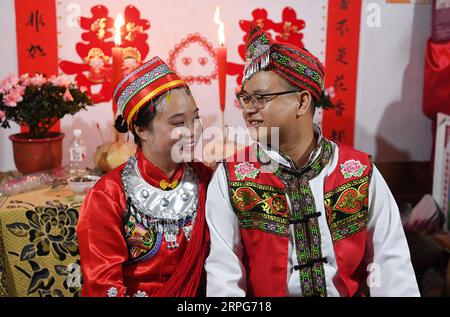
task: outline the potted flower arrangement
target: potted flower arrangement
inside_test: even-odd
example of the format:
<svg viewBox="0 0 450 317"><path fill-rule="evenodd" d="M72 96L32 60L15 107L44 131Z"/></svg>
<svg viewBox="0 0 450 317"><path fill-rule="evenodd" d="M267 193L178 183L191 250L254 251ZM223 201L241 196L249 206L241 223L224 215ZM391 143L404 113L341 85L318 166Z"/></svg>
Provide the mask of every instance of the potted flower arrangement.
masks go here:
<svg viewBox="0 0 450 317"><path fill-rule="evenodd" d="M17 169L24 174L32 172L61 167L63 133L49 132L56 122L67 114L74 114L93 104L84 88L78 88L76 84L70 82L67 78L60 76L47 78L41 74L31 76L25 74L19 77L11 75L0 81L0 127L9 129L11 121L28 128L28 132L9 135L13 145L14 159Z"/></svg>

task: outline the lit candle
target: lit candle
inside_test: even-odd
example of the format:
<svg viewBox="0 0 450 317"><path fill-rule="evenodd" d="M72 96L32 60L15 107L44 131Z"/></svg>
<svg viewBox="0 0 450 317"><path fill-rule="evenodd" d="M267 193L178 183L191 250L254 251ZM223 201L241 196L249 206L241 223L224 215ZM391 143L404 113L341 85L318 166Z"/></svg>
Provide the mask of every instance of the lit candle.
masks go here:
<svg viewBox="0 0 450 317"><path fill-rule="evenodd" d="M225 132L224 119L225 102L226 90L226 76L227 54L227 50L225 46L224 23L220 19L220 9L218 5L215 12L214 22L219 25L218 30L218 35L220 46L216 51L216 55L218 68L219 92L220 109L222 114L222 131Z"/></svg>
<svg viewBox="0 0 450 317"><path fill-rule="evenodd" d="M119 14L114 23L115 31L115 36L114 41L116 46L112 48L112 57L113 61L112 68L112 79L113 91L119 83L121 79L122 75L123 55L123 49L120 47L121 43L121 32L120 28L124 25L125 22L121 14ZM116 117L117 109L117 104L113 101L113 108L114 118Z"/></svg>

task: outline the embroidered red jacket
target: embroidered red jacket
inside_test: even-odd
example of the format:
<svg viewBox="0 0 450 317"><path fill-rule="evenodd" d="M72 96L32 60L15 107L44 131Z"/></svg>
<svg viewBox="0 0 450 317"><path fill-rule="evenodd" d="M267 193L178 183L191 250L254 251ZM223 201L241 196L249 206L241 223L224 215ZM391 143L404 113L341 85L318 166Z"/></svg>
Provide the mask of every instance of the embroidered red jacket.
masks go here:
<svg viewBox="0 0 450 317"><path fill-rule="evenodd" d="M205 209L206 189L211 176L211 171L202 164L195 163L191 165L197 175L199 182L199 204L193 231L189 243L182 232L177 236L178 247L174 249L168 248L164 239L151 245L152 256L143 261L133 262L136 252L146 251L148 236L143 232L130 238L126 238L126 226L129 219L126 210L126 200L121 179L121 175L124 165L118 167L107 174L90 190L84 200L81 208L77 231L79 246L83 281L82 290L82 296L195 296L200 290L200 280L203 268L203 263L209 249L209 235L205 221ZM145 158L142 152L138 149L136 156L139 170L145 181L153 186L157 187L166 177L158 168ZM183 165L177 172L169 183L179 180L183 174Z"/></svg>
<svg viewBox="0 0 450 317"><path fill-rule="evenodd" d="M243 263L246 272L247 296L286 296L287 285L289 224L294 222L286 196L288 196L292 206L298 193L293 192L287 195L286 185L280 172L270 173L263 173L260 161L255 159L254 147L246 147L244 156L252 159L252 163L226 162L225 167L231 204L238 218L243 248ZM333 241L339 273L334 280L342 295L352 296L358 295L365 284L367 275L365 257L368 214L368 190L372 169L371 159L368 155L341 144L339 148L338 164L335 169L325 177L323 184L324 196L323 202L326 212L327 222ZM320 234L318 226L313 217L309 218L303 215L305 230L304 244L300 241L303 253L300 259L305 262L298 265L307 265L319 259L313 257L315 253L320 255ZM314 263L311 268L301 272L300 276L305 275L304 283L312 283L305 286L304 293L308 290L313 294L326 297L326 289L322 290L313 284L318 284L325 289L324 274L320 263ZM319 243L314 244L314 231Z"/></svg>

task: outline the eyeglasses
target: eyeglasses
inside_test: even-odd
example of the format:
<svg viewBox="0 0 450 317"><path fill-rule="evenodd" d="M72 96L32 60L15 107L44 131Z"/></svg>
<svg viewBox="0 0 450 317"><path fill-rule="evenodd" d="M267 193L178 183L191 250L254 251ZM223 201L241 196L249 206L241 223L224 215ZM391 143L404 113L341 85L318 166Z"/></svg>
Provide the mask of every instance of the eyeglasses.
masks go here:
<svg viewBox="0 0 450 317"><path fill-rule="evenodd" d="M241 93L237 94L236 97L240 103L241 109L247 108L248 109L251 103L253 107L257 108L255 109L260 109L264 108L266 104L274 99L279 96L288 94L300 92L301 91L289 91L273 93L263 94L256 94L248 95Z"/></svg>

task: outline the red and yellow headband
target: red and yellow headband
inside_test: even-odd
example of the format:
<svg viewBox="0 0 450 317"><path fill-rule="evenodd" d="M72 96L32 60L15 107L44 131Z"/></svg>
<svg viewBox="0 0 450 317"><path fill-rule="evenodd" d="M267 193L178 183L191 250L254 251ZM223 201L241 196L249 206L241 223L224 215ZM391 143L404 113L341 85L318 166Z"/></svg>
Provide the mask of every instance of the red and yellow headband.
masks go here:
<svg viewBox="0 0 450 317"><path fill-rule="evenodd" d="M125 77L121 81L114 90L113 97L124 120L126 120L128 126L130 129L132 120L143 106L149 101L166 92L174 88L187 85L185 81L179 78L177 74L168 68L168 66L157 56L152 59L133 71Z"/></svg>
<svg viewBox="0 0 450 317"><path fill-rule="evenodd" d="M285 79L292 84L302 89L310 91L311 95L317 100L321 99L324 88L324 75L325 77L324 67L316 57L306 49L277 42L272 40L271 36L256 25L252 25L250 32L245 44L246 58L246 62L244 72L244 83L252 77L256 73L263 70L271 70Z"/></svg>

